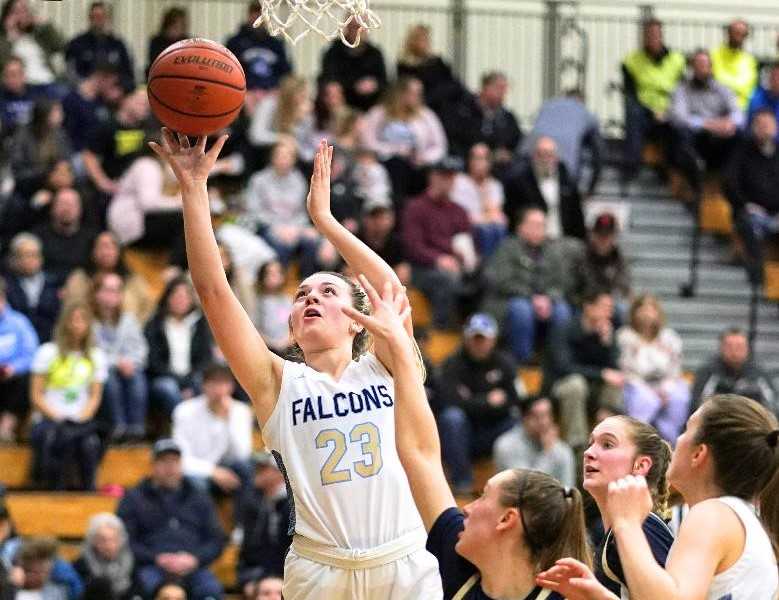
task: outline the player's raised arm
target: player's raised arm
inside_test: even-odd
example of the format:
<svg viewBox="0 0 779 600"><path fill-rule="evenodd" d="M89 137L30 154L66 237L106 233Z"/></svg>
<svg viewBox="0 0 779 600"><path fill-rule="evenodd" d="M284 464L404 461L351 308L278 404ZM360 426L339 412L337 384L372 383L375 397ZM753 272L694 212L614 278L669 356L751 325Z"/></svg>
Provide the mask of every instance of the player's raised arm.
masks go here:
<svg viewBox="0 0 779 600"><path fill-rule="evenodd" d="M407 299L401 287L386 281L381 297L366 278L361 275L360 280L368 295L372 305L372 315L365 315L351 308L343 309L346 314L362 325L378 339L382 340L391 355L394 367L396 447L408 479L413 497L425 527L428 532L442 512L456 504L445 477L441 461L440 441L435 421L424 390L423 380L420 376L414 342L405 333L405 323L410 312Z"/></svg>
<svg viewBox="0 0 779 600"><path fill-rule="evenodd" d="M353 272L363 274L374 288L383 289L384 283L388 281L394 286L400 287L400 282L395 272L383 259L336 220L331 212L330 197L331 167L333 147L327 145L326 141L322 139L315 156L310 190L307 199L307 209L310 217L317 230L329 241L333 244ZM380 341L375 351L384 364L388 364L389 356ZM413 335L410 315L406 320L405 326L409 335Z"/></svg>
<svg viewBox="0 0 779 600"><path fill-rule="evenodd" d="M251 397L260 422L264 424L272 411L279 391L283 360L270 352L230 287L225 274L211 223L209 201L206 183L209 174L228 136L222 135L209 151L205 153L206 137L200 137L195 146L191 146L187 137L163 128L161 144L151 142L152 149L170 165L179 182L182 195L186 249L192 280L214 336L230 367L241 384Z"/></svg>

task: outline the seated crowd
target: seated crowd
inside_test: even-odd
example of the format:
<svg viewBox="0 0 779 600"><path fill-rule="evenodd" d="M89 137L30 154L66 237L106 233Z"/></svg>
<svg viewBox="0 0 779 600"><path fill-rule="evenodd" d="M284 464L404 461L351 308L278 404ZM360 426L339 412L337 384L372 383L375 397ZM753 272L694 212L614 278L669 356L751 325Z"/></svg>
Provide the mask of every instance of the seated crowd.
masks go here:
<svg viewBox="0 0 779 600"><path fill-rule="evenodd" d="M576 89L544 103L526 136L506 102L510 78L497 70L483 74L479 91L471 92L431 48L431 30L420 24L409 31L392 81L381 50L365 36L353 50L336 41L324 51L316 87L297 75L283 42L251 27L261 8L252 1L237 32L226 42L248 73L247 100L212 175L209 193L213 220L229 282L271 350L283 354L289 346L290 277L345 268L334 249L310 224L305 205L313 152L322 136L333 142L332 213L394 268L403 284L418 289L429 301L433 330L462 331L462 345L429 375L428 388L441 434L442 454L455 491L473 493L475 459L491 456L499 469L524 468L545 471L571 487L579 482L577 462L595 422L622 413L652 425L673 445L693 408L713 392L749 394L775 412L779 406L770 380L750 358L744 332L724 330L719 353L689 383L682 374L682 339L667 325L659 299L635 290L619 243L620 223L611 211L586 216L586 199L596 189L604 150L597 121ZM241 544L237 578L246 599L279 598L291 500L273 456L252 451L254 416L210 333L187 273L180 191L172 173L146 146L159 132L125 43L112 32L110 5L92 2L88 30L66 43L54 26L36 20L27 0L5 0L0 13L0 144L0 442L28 440L33 450L33 483L46 490L95 490L99 463L110 445L154 440L152 475L125 494L116 513L93 516L81 554L72 566L59 558L52 539L17 537L6 507L0 505L0 580L47 599L220 598L223 590L209 568L227 543L213 499L230 497L236 527L230 537ZM772 191L779 188L776 118L779 113L779 66L770 67L767 87L757 86L757 66L743 57L744 23L734 22L722 49L694 52L688 81L683 56L664 47L660 22L645 24L644 47L626 58L626 180L634 176L645 136L659 129L675 140L672 158L699 192L705 168L721 168L754 275L765 235L779 231ZM149 62L173 42L189 37L187 10L172 6L149 44ZM167 257L161 294L128 268L127 255L150 250ZM528 396L516 369L537 364L544 375L538 393Z"/></svg>

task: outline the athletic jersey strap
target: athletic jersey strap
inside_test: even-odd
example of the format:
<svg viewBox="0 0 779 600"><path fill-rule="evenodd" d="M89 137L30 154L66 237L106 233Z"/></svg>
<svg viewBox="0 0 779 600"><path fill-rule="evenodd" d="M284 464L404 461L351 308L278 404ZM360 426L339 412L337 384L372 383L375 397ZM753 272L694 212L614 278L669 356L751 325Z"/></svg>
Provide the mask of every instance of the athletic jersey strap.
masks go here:
<svg viewBox="0 0 779 600"><path fill-rule="evenodd" d="M452 598L452 600L463 600L468 593L478 584L480 577L480 573L474 573L466 582L457 592Z"/></svg>

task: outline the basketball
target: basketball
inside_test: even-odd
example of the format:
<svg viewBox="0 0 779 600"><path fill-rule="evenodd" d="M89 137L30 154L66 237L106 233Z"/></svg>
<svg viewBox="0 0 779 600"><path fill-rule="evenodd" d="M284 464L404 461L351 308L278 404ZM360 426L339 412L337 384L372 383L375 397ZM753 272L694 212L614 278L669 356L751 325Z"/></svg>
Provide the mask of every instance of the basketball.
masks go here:
<svg viewBox="0 0 779 600"><path fill-rule="evenodd" d="M240 113L246 90L246 83L243 69L235 55L222 45L206 39L192 38L175 43L160 54L150 67L147 90L151 108L156 117L166 126L185 135L197 136L211 134L229 125Z"/></svg>

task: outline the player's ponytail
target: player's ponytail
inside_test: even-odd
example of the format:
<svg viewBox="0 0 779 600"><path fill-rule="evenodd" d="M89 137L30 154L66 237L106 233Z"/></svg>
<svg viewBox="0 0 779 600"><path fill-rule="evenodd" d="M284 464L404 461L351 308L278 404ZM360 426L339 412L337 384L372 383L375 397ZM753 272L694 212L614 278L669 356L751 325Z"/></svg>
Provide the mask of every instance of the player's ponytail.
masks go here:
<svg viewBox="0 0 779 600"><path fill-rule="evenodd" d="M708 447L713 459L715 484L721 489L723 494L738 497L749 502L758 502L761 518L771 538L775 552L779 552L779 454L777 448L779 437L779 424L775 416L754 400L734 394L715 395L706 401L700 410L700 423L695 441Z"/></svg>
<svg viewBox="0 0 779 600"><path fill-rule="evenodd" d="M536 572L544 571L552 567L559 558L572 557L590 566L592 562L587 540L582 497L578 489L563 486L554 478L541 472L521 469L512 469L512 476L503 483L500 492L500 501L504 506L518 508L524 531L524 542L530 551Z"/></svg>
<svg viewBox="0 0 779 600"><path fill-rule="evenodd" d="M663 519L667 519L669 515L668 503L669 497L669 485L666 476L672 453L670 445L661 437L655 428L632 417L620 415L612 418L618 419L625 423L631 440L636 447L636 456L648 456L651 460L652 464L645 477L653 499L653 512Z"/></svg>

